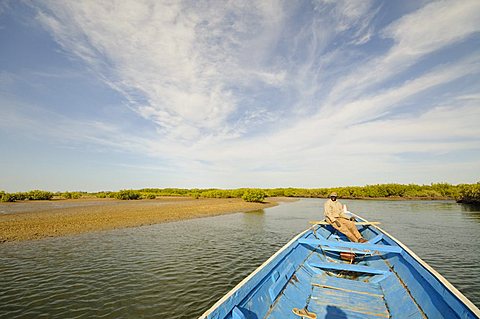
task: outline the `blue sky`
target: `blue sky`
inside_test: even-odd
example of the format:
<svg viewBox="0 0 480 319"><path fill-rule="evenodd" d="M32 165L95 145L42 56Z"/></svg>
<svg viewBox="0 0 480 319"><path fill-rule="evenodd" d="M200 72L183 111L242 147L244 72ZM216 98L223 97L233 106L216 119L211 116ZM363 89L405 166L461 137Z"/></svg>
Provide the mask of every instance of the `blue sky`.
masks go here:
<svg viewBox="0 0 480 319"><path fill-rule="evenodd" d="M13 192L32 189L97 191L147 187L222 188L255 187L326 187L383 183L476 183L480 177L480 1L240 1L4 1L0 5L0 189Z"/></svg>

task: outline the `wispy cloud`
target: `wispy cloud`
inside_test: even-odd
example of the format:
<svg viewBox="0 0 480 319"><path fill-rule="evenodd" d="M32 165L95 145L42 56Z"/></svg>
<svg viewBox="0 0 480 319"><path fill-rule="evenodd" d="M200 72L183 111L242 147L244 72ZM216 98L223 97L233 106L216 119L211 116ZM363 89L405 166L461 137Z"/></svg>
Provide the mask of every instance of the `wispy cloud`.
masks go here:
<svg viewBox="0 0 480 319"><path fill-rule="evenodd" d="M280 1L239 2L185 1L145 1L82 1L68 2L48 1L29 3L36 13L36 20L55 40L69 57L79 61L126 101L118 109L128 108L152 127L148 134L125 128L124 123L95 118L79 120L54 112L42 117L40 105L29 112L10 107L0 124L4 126L42 131L51 138L59 136L162 159L171 163L172 169L201 183L202 178L209 176L211 185L239 186L255 180L258 185L283 185L291 181L298 186L315 186L323 184L348 184L351 177L360 183L387 181L396 177L394 171L409 167L411 158L422 159L438 154L478 152L479 132L475 123L480 121L478 93L480 66L480 49L473 44L480 34L480 1L433 1L403 15L389 10L389 2L361 1L320 1L302 2ZM466 157L463 163L438 162L428 171L439 173L452 170L461 172L460 179L471 178L473 166L480 166L479 158ZM412 174L405 174L403 182L421 180ZM10 74L2 73L0 82L13 81ZM341 176L327 167L340 168ZM459 51L451 48L464 45Z"/></svg>
<svg viewBox="0 0 480 319"><path fill-rule="evenodd" d="M240 109L235 91L246 90L261 84L276 86L284 82L285 76L281 70L268 69L263 60L278 32L282 11L275 3L239 5L232 3L219 3L215 6L202 2L183 3L137 2L119 2L113 3L88 1L70 3L48 2L40 10L38 20L50 31L65 50L82 59L114 88L126 95L139 114L154 121L166 136L177 139L196 140L205 135L218 135L228 132L229 116L235 112L249 111ZM143 95L143 101L135 101L134 92Z"/></svg>
<svg viewBox="0 0 480 319"><path fill-rule="evenodd" d="M349 91L354 97L365 92L370 88L377 86L383 82L407 70L426 56L436 51L459 42L479 32L480 28L480 3L476 1L465 1L461 3L453 1L435 1L412 13L402 17L392 23L379 33L383 38L393 40L393 44L385 55L373 56L369 62L342 79L341 84L332 91L330 98L335 99Z"/></svg>

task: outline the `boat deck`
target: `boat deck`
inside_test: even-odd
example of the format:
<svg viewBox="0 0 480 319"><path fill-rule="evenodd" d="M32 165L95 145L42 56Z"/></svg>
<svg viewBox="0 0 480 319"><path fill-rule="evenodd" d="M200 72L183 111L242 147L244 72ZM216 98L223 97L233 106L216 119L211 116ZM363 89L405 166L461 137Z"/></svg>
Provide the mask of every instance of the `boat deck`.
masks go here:
<svg viewBox="0 0 480 319"><path fill-rule="evenodd" d="M313 278L312 283L313 289L308 309L316 314L321 318L381 318L390 318L389 312L384 299L383 291L378 283L368 283L329 276L318 276Z"/></svg>
<svg viewBox="0 0 480 319"><path fill-rule="evenodd" d="M393 254L398 252L386 246L384 252L377 251L368 255L359 255L363 251L359 247L378 247L375 243L380 239L373 239L368 244L357 244L343 241L333 242L329 240L329 246L325 245L321 236L314 239L301 240L302 244L310 245L312 252L302 264L293 274L277 297L276 301L263 319L303 318L294 314L293 309L305 309L315 314L317 318L347 318L351 319L360 318L394 318L399 316L392 315L390 308L396 313L402 312L407 318L426 318L408 293L400 279L391 270L389 266L381 256L388 253ZM338 251L348 251L357 251L357 259L354 265L338 258ZM394 300L396 304L389 304L389 300ZM337 242L341 247L336 247ZM319 245L320 249L314 246Z"/></svg>

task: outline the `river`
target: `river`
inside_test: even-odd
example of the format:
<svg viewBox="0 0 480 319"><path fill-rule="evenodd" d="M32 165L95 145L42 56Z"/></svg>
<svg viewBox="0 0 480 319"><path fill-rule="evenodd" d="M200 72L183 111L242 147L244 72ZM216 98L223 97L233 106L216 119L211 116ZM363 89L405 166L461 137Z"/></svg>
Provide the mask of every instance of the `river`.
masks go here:
<svg viewBox="0 0 480 319"><path fill-rule="evenodd" d="M195 319L294 236L309 226L307 221L321 219L323 199L303 199L260 211L234 214L132 228L31 241L0 244L0 318L140 318ZM445 277L475 304L480 304L480 209L450 201L393 201L341 200L350 210L371 221L380 221L382 228L404 243Z"/></svg>

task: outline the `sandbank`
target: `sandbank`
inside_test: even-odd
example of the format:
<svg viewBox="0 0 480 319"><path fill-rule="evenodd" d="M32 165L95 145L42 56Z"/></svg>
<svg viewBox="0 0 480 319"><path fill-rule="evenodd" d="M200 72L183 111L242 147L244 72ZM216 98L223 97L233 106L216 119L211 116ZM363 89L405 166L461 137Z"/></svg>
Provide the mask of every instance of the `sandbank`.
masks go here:
<svg viewBox="0 0 480 319"><path fill-rule="evenodd" d="M150 200L124 201L109 199L88 199L41 201L28 201L12 203L0 203L0 242L42 239L40 238L63 236L94 231L98 231L154 224L231 213L254 211L274 206L283 201L292 201L285 198L269 198L263 203L256 203L246 202L239 198L219 199L197 199L181 197L169 197Z"/></svg>

